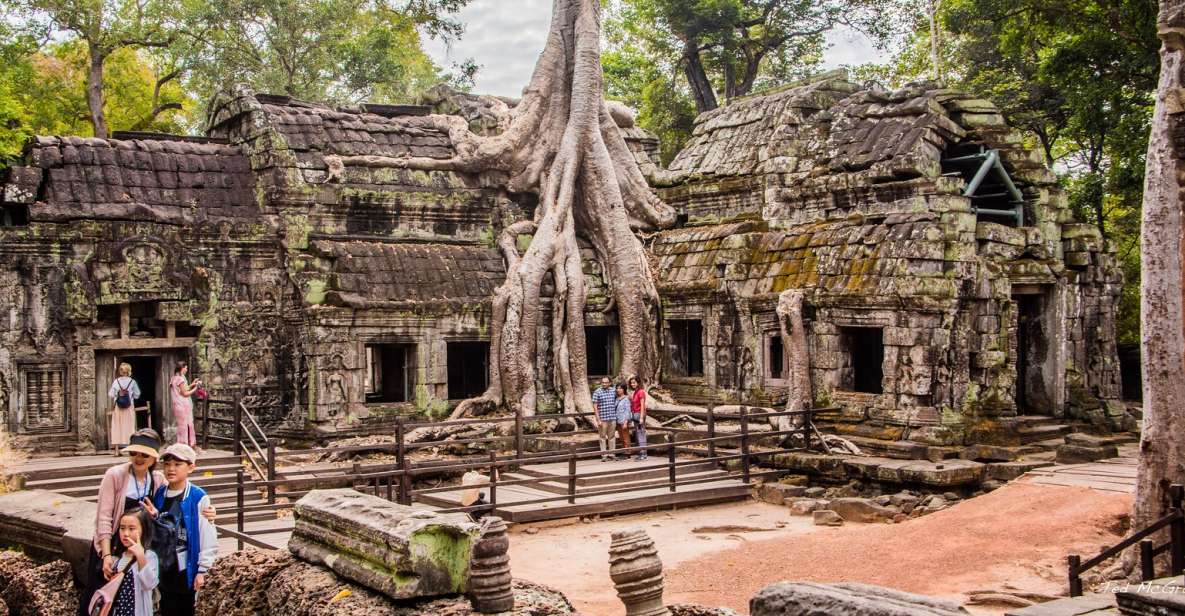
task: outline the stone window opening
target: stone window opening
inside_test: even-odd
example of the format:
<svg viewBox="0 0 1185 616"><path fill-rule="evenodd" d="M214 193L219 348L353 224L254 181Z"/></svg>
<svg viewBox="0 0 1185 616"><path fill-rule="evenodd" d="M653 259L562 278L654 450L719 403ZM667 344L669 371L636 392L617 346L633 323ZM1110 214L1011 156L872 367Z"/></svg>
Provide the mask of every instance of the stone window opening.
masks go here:
<svg viewBox="0 0 1185 616"><path fill-rule="evenodd" d="M20 366L20 383L21 387L18 412L20 431L25 433L64 432L68 428L65 402L66 392L66 373L65 366L61 364L28 364Z"/></svg>
<svg viewBox="0 0 1185 616"><path fill-rule="evenodd" d="M588 377L601 377L606 376L613 378L617 373L620 360L620 345L618 328L614 326L585 326L586 352L586 372Z"/></svg>
<svg viewBox="0 0 1185 616"><path fill-rule="evenodd" d="M481 395L488 388L488 361L490 349L488 342L447 342L448 399L453 400L463 400Z"/></svg>
<svg viewBox="0 0 1185 616"><path fill-rule="evenodd" d="M27 205L23 204L9 204L0 205L0 227L19 227L28 226L29 222L29 209Z"/></svg>
<svg viewBox="0 0 1185 616"><path fill-rule="evenodd" d="M838 389L860 393L877 394L883 393L883 370L884 352L883 329L878 327L840 327L840 356L841 362Z"/></svg>
<svg viewBox="0 0 1185 616"><path fill-rule="evenodd" d="M1018 227L1024 226L1024 196L1014 183L1006 168L998 150L986 148L983 144L971 143L953 144L944 154L941 163L943 175L961 176L966 182L962 195L971 199L971 207L978 219Z"/></svg>
<svg viewBox="0 0 1185 616"><path fill-rule="evenodd" d="M670 362L671 371L674 376L691 377L703 376L704 372L703 363L703 329L701 320L669 320L668 325L670 336Z"/></svg>
<svg viewBox="0 0 1185 616"><path fill-rule="evenodd" d="M411 401L414 382L414 362L415 344L367 344L365 348L366 363L365 392L366 403L394 403Z"/></svg>

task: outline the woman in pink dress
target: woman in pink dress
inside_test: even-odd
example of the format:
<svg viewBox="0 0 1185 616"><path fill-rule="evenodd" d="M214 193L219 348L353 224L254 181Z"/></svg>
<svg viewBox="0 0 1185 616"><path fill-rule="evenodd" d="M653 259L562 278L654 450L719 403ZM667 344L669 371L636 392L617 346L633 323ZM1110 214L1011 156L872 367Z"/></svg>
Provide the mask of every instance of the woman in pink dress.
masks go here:
<svg viewBox="0 0 1185 616"><path fill-rule="evenodd" d="M188 383L186 375L188 371L187 362L181 361L176 364L173 377L170 383L171 400L177 429L177 442L196 448L196 437L193 424L193 406L191 397L201 384L201 379L195 379L192 383Z"/></svg>

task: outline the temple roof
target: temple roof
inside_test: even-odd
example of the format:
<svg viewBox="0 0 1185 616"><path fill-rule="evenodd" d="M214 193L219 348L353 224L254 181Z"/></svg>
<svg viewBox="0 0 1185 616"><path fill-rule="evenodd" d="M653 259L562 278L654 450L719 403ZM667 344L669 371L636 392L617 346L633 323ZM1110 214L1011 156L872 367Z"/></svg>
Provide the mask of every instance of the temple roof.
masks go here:
<svg viewBox="0 0 1185 616"><path fill-rule="evenodd" d="M37 137L30 143L22 165L10 168L4 188L4 201L29 204L31 220L50 221L80 219L127 219L174 223L187 223L205 219L253 217L258 214L254 193L254 179L248 160L237 146L198 142L187 138L109 139L70 137Z"/></svg>
<svg viewBox="0 0 1185 616"><path fill-rule="evenodd" d="M660 289L669 292L696 290L722 291L727 287L742 297L770 297L793 287L825 295L896 296L915 295L953 297L955 281L945 275L944 254L948 233L936 215L929 213L891 215L884 222L870 223L859 217L802 224L790 230L770 230L762 223L753 221L662 231L652 247L658 262Z"/></svg>
<svg viewBox="0 0 1185 616"><path fill-rule="evenodd" d="M487 303L505 277L503 260L496 250L478 245L396 243L323 240L313 242L312 248L315 255L328 262L325 273L330 274L327 292L327 304L359 308L442 303Z"/></svg>
<svg viewBox="0 0 1185 616"><path fill-rule="evenodd" d="M833 74L803 85L786 87L770 93L743 98L699 116L691 140L670 165L671 171L697 176L731 176L773 172L790 173L848 172L862 170L897 159L909 159L909 175L937 175L941 150L948 142L956 142L966 136L966 129L953 120L942 102L969 96L922 82L893 92L863 88Z"/></svg>

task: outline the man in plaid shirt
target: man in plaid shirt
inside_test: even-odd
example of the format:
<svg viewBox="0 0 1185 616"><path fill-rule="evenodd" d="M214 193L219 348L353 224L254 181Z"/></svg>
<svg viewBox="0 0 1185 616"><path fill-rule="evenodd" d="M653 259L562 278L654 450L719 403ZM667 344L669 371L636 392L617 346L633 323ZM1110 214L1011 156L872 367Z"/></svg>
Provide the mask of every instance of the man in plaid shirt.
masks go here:
<svg viewBox="0 0 1185 616"><path fill-rule="evenodd" d="M602 461L609 461L613 458L608 452L616 448L616 414L615 410L616 400L615 392L609 377L602 377L599 387L593 392L592 397L596 410L596 421L598 429L600 450L603 452Z"/></svg>

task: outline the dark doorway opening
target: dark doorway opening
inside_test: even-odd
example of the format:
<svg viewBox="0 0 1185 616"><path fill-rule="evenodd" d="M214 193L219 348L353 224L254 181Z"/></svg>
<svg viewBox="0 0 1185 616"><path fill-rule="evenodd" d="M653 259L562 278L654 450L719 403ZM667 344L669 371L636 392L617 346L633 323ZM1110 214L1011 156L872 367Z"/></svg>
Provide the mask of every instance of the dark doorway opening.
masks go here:
<svg viewBox="0 0 1185 616"><path fill-rule="evenodd" d="M617 359L618 329L613 326L585 326L587 363L587 375L594 377L608 376L612 378L617 374Z"/></svg>
<svg viewBox="0 0 1185 616"><path fill-rule="evenodd" d="M414 344L372 344L366 346L367 374L365 398L367 402L410 402L413 389Z"/></svg>
<svg viewBox="0 0 1185 616"><path fill-rule="evenodd" d="M841 351L845 361L841 371L839 389L863 393L879 394L883 393L883 366L884 356L883 329L870 327L841 327L840 332Z"/></svg>
<svg viewBox="0 0 1185 616"><path fill-rule="evenodd" d="M449 400L461 400L477 396L483 393L488 386L488 366L489 342L448 342L447 347L448 396Z"/></svg>
<svg viewBox="0 0 1185 616"><path fill-rule="evenodd" d="M1046 302L1046 294L1032 294L1014 295L1012 299L1016 302L1017 314L1016 343L1016 386L1015 397L1018 414L1034 413L1050 415L1054 413L1052 396L1045 380L1043 367L1049 352L1050 342L1043 319Z"/></svg>
<svg viewBox="0 0 1185 616"><path fill-rule="evenodd" d="M142 396L135 401L136 417L136 429L151 427L161 433L163 427L162 414L164 401L158 392L167 391L167 383L161 383L161 356L125 356L118 359L119 363L128 363L132 369L132 378L137 382Z"/></svg>
<svg viewBox="0 0 1185 616"><path fill-rule="evenodd" d="M701 320L672 320L668 322L670 337L670 366L672 374L676 376L703 376L703 334Z"/></svg>
<svg viewBox="0 0 1185 616"><path fill-rule="evenodd" d="M786 361L782 339L780 335L775 334L768 337L767 356L767 374L770 379L781 379L785 378L786 368Z"/></svg>

